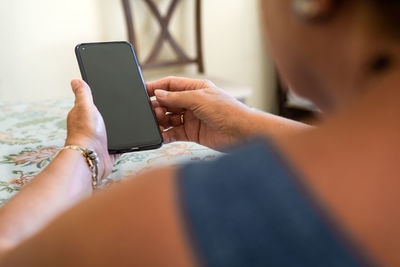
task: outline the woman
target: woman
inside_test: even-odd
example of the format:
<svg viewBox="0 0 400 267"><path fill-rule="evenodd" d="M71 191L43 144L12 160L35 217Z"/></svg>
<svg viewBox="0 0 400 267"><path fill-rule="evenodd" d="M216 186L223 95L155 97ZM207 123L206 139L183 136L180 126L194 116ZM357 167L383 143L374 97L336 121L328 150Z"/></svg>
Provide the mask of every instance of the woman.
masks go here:
<svg viewBox="0 0 400 267"><path fill-rule="evenodd" d="M314 101L326 115L324 122L316 129L267 114L254 112L225 94L209 82L170 77L148 84L149 94L158 97L153 104L161 127L171 129L163 133L165 141L187 140L220 149L256 135L269 137L243 145L215 162L159 169L126 181L105 191L89 197L91 189L91 174L80 152L65 148L39 176L0 210L0 240L2 256L1 266L109 266L156 265L189 266L196 265L237 266L261 265L352 266L370 264L400 266L400 212L398 208L400 182L398 169L400 98L399 84L400 78L399 18L400 5L397 1L367 0L342 1L336 0L267 0L262 3L271 52L283 77L296 92ZM113 161L106 151L106 137L102 120L92 101L89 87L80 80L73 80L72 86L77 101L68 116L68 135L65 144L93 148L101 159L99 174L102 178L109 174ZM183 125L180 118L182 111L184 115ZM168 111L176 115L164 115Z"/></svg>

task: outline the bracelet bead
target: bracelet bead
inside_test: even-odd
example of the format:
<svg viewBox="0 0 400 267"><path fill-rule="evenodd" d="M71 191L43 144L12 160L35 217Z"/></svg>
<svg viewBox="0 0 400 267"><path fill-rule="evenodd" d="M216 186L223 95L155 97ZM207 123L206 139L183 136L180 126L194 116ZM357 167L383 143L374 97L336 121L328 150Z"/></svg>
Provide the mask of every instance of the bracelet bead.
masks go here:
<svg viewBox="0 0 400 267"><path fill-rule="evenodd" d="M83 148L79 146L73 145L69 145L60 149L57 154L62 151L68 149L76 150L80 152L83 156L85 159L92 174L91 176L92 180L92 186L93 190L97 189L99 182L98 174L99 170L98 166L100 162L98 157L97 155L92 149L88 148Z"/></svg>

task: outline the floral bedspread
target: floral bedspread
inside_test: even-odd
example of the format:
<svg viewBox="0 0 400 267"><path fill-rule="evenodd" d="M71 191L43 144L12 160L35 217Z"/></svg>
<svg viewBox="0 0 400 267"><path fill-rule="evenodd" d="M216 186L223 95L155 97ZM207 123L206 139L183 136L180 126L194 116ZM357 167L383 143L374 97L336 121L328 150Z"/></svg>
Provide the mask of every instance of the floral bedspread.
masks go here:
<svg viewBox="0 0 400 267"><path fill-rule="evenodd" d="M73 99L60 100L26 104L0 103L0 206L3 204L48 165L55 153L63 146L66 134L66 116L73 104ZM217 157L220 153L194 143L181 142L165 145L156 150L125 154L118 159L110 176L103 180L103 186L114 182L124 177L141 173L158 166L166 164L179 164L186 161L208 160Z"/></svg>

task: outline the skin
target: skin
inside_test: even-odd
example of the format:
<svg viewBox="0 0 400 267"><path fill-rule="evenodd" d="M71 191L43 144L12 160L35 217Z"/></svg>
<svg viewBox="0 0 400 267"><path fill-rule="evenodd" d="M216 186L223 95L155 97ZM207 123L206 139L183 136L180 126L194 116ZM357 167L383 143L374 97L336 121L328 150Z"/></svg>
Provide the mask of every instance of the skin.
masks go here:
<svg viewBox="0 0 400 267"><path fill-rule="evenodd" d="M387 266L399 266L400 260L397 252L400 247L400 232L398 228L400 221L400 214L395 204L399 201L398 194L394 189L399 187L397 162L400 145L398 137L400 130L398 119L400 112L398 105L400 94L397 89L400 81L400 69L398 64L400 57L399 43L382 34L385 30L370 26L376 15L365 2L357 1L346 3L347 7L332 12L331 19L321 24L304 22L300 24L293 15L283 23L277 17L285 16L290 10L289 1L262 1L266 29L269 34L270 48L281 74L296 92L311 99L329 115L321 126L310 132L297 134L295 138L280 137L277 141L282 150L302 176L303 181L313 193L323 207L330 211L330 215L372 260ZM382 53L389 54L393 63L384 73L373 73L370 68L370 62ZM324 1L323 4L330 2L331 9L335 9L335 1Z"/></svg>
<svg viewBox="0 0 400 267"><path fill-rule="evenodd" d="M340 7L336 1L328 1L320 1L325 9L330 7L330 11L326 10L328 18L321 22L309 22L304 18L300 18L293 12L291 1L261 1L262 10L265 21L264 26L268 34L269 49L275 61L281 75L287 84L300 95L306 97L316 104L325 114L333 112L348 105L363 92L373 76L370 72L369 64L373 56L381 52L391 50L389 46L397 45L376 33L371 31L370 26L373 12L369 8L368 3L357 1L347 1L344 8Z"/></svg>
<svg viewBox="0 0 400 267"><path fill-rule="evenodd" d="M219 149L226 145L248 138L256 133L270 136L280 148L281 152L300 175L300 180L320 205L371 261L390 266L400 266L400 231L398 227L400 219L398 188L398 153L400 149L399 98L400 69L398 65L400 50L397 42L371 29L371 11L364 1L352 1L339 6L335 0L314 0L321 4L321 16L327 17L322 23L294 14L291 0L261 0L270 48L282 76L296 92L313 100L327 114L324 122L316 129L267 114L255 112L228 96L209 82L171 77L148 84L149 94L158 97L153 104L159 123L166 130L162 134L167 141L188 140ZM1 266L29 265L34 266L52 265L63 266L157 265L186 266L196 265L199 261L188 239L184 222L181 217L175 184L175 170L171 168L160 169L126 181L108 190L86 197L90 188L90 176L81 155L75 151L62 151L34 181L0 209L0 244L3 255ZM68 118L68 134L66 143L93 147L98 153L102 162L101 172L104 177L109 173L113 160L107 153L105 132L101 117L93 104L89 88L81 81L74 81L72 85L76 98L76 103ZM378 73L372 72L369 64L381 52L389 53L393 63L386 71ZM180 125L180 115L184 111L185 125ZM34 200L26 213L26 203ZM61 182L54 184L54 176Z"/></svg>
<svg viewBox="0 0 400 267"><path fill-rule="evenodd" d="M202 145L215 149L220 150L239 141L259 135L276 136L288 135L311 128L310 126L266 113L256 111L243 104L215 86L212 82L203 80L195 80L177 77L168 77L158 81L147 83L147 88L150 96L156 96L158 99L152 102L158 121L163 129L170 129L163 132L164 142L169 143L177 140L197 142ZM180 114L184 113L184 124L181 125Z"/></svg>
<svg viewBox="0 0 400 267"><path fill-rule="evenodd" d="M80 152L73 150L66 150L59 153L49 166L18 194L0 209L0 266L126 266L164 265L171 266L192 266L196 260L186 236L185 227L181 218L175 183L175 170L171 167L153 171L122 183L109 190L88 196L91 191L91 174ZM94 105L89 87L82 80L73 80L72 87L76 98L75 105L68 115L66 144L78 144L84 147L91 147L98 152L101 163L100 175L105 178L110 172L114 158L108 154L106 148L107 140L103 121L97 109ZM110 247L105 244L115 244ZM56 176L57 183L53 182Z"/></svg>
<svg viewBox="0 0 400 267"><path fill-rule="evenodd" d="M319 203L340 227L371 260L386 266L399 266L400 260L398 253L400 246L400 231L398 227L400 220L400 214L397 203L400 199L397 190L400 185L399 179L398 160L400 126L398 120L400 113L398 106L400 95L397 88L400 81L400 72L396 71L381 80L379 84L363 97L362 101L354 104L355 106L337 114L318 129L307 134L298 134L295 139L282 138L279 143L286 156L301 175L303 183L307 186Z"/></svg>

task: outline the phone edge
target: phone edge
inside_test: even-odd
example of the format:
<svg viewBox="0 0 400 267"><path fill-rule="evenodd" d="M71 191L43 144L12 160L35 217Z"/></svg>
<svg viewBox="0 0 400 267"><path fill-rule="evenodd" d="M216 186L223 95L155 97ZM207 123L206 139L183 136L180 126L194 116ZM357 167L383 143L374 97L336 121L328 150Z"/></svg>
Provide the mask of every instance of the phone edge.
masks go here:
<svg viewBox="0 0 400 267"><path fill-rule="evenodd" d="M113 41L111 42L100 42L84 43L80 43L75 46L75 54L78 64L81 76L83 80L87 83L87 79L86 74L83 67L83 63L79 53L79 48L83 45L101 44L116 43L122 43L127 44L130 48L135 60L136 65L139 69L140 76L145 89L146 94L148 99L148 103L152 112L155 122L159 127L157 120L149 95L148 96L147 86L144 80L142 70L132 44L126 41ZM156 143L127 149L110 149L106 148L110 154L118 154L142 151L156 149L162 146L164 142L162 134L160 129L161 128L157 127L159 133L160 139Z"/></svg>

